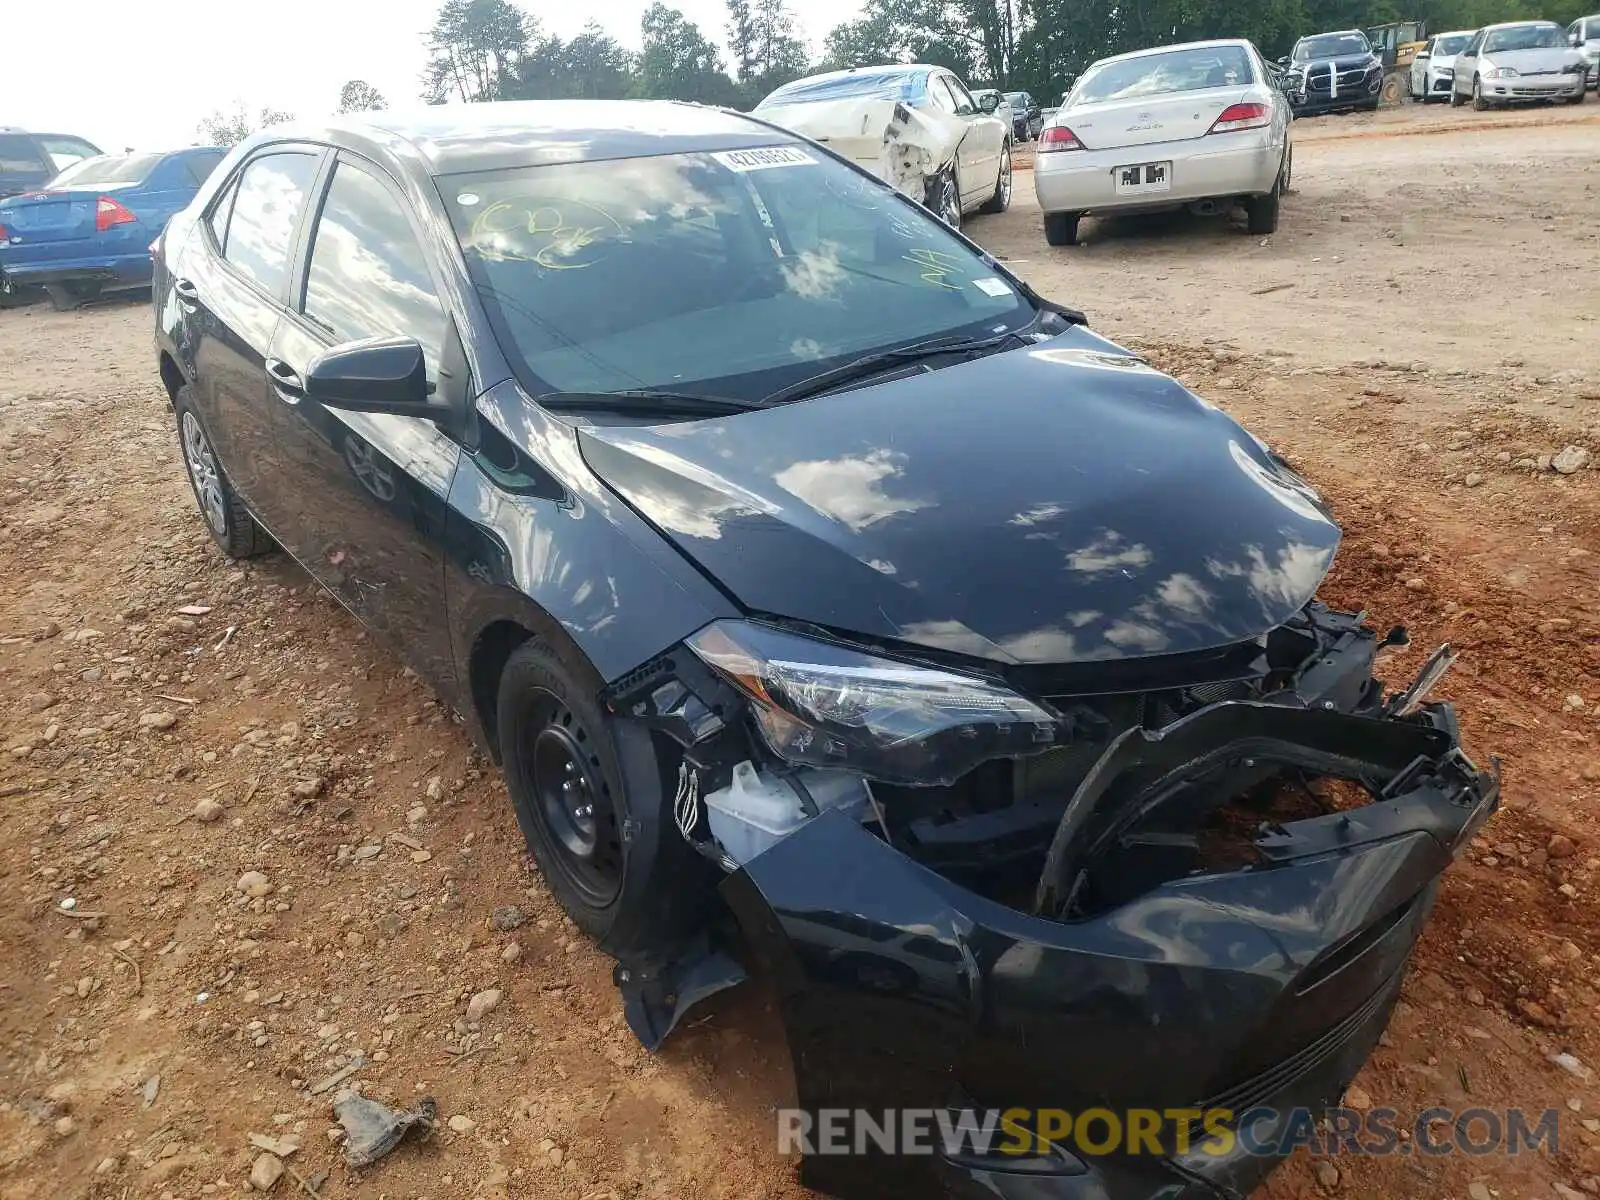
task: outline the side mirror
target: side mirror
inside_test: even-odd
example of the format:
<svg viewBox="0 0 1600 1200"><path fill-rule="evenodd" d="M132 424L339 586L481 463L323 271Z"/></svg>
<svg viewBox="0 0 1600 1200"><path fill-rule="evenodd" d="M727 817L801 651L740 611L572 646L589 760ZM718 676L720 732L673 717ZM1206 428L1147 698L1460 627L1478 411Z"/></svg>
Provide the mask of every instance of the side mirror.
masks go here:
<svg viewBox="0 0 1600 1200"><path fill-rule="evenodd" d="M1285 55L1279 57L1276 61L1280 67L1286 68L1291 65L1291 61L1290 56Z"/></svg>
<svg viewBox="0 0 1600 1200"><path fill-rule="evenodd" d="M1000 97L992 94L986 94L979 99L978 104L980 110L987 114L991 114L998 110L1000 101Z"/></svg>
<svg viewBox="0 0 1600 1200"><path fill-rule="evenodd" d="M1422 51L1418 51L1415 57L1415 61L1420 61L1429 59L1431 56L1429 52L1424 50Z"/></svg>
<svg viewBox="0 0 1600 1200"><path fill-rule="evenodd" d="M357 411L431 417L436 411L430 400L430 386L427 380L425 356L420 343L412 337L390 337L351 342L327 350L312 361L305 375L304 390L307 398L331 407Z"/></svg>

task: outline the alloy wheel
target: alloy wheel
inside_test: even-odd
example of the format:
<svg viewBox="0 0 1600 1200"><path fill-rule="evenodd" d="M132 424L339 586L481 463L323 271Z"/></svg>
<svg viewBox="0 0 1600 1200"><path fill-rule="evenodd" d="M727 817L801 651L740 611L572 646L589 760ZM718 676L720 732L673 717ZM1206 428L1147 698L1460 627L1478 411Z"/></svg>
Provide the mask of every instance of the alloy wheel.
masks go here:
<svg viewBox="0 0 1600 1200"><path fill-rule="evenodd" d="M962 217L958 186L953 167L943 178L940 185L938 215L950 228L961 229Z"/></svg>
<svg viewBox="0 0 1600 1200"><path fill-rule="evenodd" d="M623 865L621 832L609 786L604 780L595 741L573 711L549 692L540 695L535 718L526 726L525 758L531 778L536 819L543 825L561 871L592 907L602 908L614 901L621 889Z"/></svg>
<svg viewBox="0 0 1600 1200"><path fill-rule="evenodd" d="M1009 147L1002 149L999 179L999 189L1002 208L1009 206L1012 190L1012 156Z"/></svg>
<svg viewBox="0 0 1600 1200"><path fill-rule="evenodd" d="M212 529L219 537L227 537L227 511L222 482L213 451L199 422L192 412L184 411L181 420L181 431L186 467L203 513Z"/></svg>

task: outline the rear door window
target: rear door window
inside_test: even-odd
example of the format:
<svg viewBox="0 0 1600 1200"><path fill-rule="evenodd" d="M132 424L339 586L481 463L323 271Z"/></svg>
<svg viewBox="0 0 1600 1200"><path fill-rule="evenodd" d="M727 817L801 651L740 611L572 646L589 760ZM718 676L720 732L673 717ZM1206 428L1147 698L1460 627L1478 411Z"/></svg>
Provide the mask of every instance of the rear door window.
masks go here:
<svg viewBox="0 0 1600 1200"><path fill-rule="evenodd" d="M295 234L318 164L318 156L308 151L269 152L246 165L239 179L222 243L223 256L234 268L272 295L280 295L287 281Z"/></svg>
<svg viewBox="0 0 1600 1200"><path fill-rule="evenodd" d="M438 362L445 322L426 257L399 196L373 174L349 162L341 161L336 168L313 235L303 311L308 319L340 343L378 336L410 336L421 343L431 365Z"/></svg>
<svg viewBox="0 0 1600 1200"><path fill-rule="evenodd" d="M31 137L11 134L0 134L0 172L29 173L51 169L50 165Z"/></svg>

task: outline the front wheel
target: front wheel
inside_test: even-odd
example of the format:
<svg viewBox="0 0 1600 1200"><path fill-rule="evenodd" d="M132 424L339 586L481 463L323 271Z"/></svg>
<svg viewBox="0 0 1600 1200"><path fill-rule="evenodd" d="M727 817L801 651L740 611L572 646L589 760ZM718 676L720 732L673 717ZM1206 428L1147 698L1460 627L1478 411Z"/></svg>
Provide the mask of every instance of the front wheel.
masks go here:
<svg viewBox="0 0 1600 1200"><path fill-rule="evenodd" d="M1573 105L1582 104L1586 101L1587 89L1579 91L1576 95L1567 98L1566 102Z"/></svg>
<svg viewBox="0 0 1600 1200"><path fill-rule="evenodd" d="M1475 77L1472 84L1472 104L1475 111L1487 111L1490 106L1489 101L1482 95L1481 81Z"/></svg>
<svg viewBox="0 0 1600 1200"><path fill-rule="evenodd" d="M507 661L498 686L497 733L506 780L521 830L546 882L571 919L607 951L618 956L668 950L703 922L714 894L716 870L687 844L674 825L654 746L647 731L614 724L597 701L602 682L588 667L573 667L545 641L536 637L520 645Z"/></svg>
<svg viewBox="0 0 1600 1200"><path fill-rule="evenodd" d="M1453 108L1461 106L1465 101L1452 81L1451 91L1449 97L1449 106Z"/></svg>
<svg viewBox="0 0 1600 1200"><path fill-rule="evenodd" d="M1076 244L1080 215L1073 213L1047 213L1044 217L1044 229L1047 243L1052 246L1070 246Z"/></svg>
<svg viewBox="0 0 1600 1200"><path fill-rule="evenodd" d="M1009 142L1002 148L995 190L990 199L986 201L979 211L985 214L998 214L1007 211L1011 199L1013 176L1011 147Z"/></svg>

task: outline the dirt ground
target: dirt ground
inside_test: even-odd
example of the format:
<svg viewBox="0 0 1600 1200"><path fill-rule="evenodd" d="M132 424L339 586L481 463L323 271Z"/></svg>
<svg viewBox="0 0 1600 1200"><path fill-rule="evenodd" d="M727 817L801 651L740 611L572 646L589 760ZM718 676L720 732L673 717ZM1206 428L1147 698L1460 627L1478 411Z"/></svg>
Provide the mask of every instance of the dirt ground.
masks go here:
<svg viewBox="0 0 1600 1200"><path fill-rule="evenodd" d="M236 567L215 553L193 509L154 366L147 307L119 301L66 315L39 308L0 312L0 1038L0 1195L192 1198L240 1191L255 1157L249 1134L301 1141L287 1164L327 1196L786 1199L807 1196L773 1146L771 1110L788 1096L786 1053L768 994L759 985L724 997L651 1057L624 1027L607 960L574 934L525 860L503 787L429 692L282 557ZM1460 705L1469 752L1503 761L1506 807L1450 873L1394 1022L1351 1096L1412 1114L1438 1103L1560 1109L1558 1154L1293 1162L1268 1182L1265 1196L1533 1197L1600 1194L1600 951L1600 471L1552 472L1539 461L1571 444L1600 453L1600 113L1593 107L1489 115L1408 106L1393 113L1297 122L1294 183L1276 236L1247 237L1240 221L1172 217L1085 224L1086 246L1048 250L1025 171L1010 214L973 221L968 230L1032 281L1244 420L1326 491L1347 533L1326 597L1411 629L1415 647L1388 660L1397 679L1444 639L1462 653L1443 690ZM356 1176L338 1164L326 1080L349 1067L368 1095L398 1105L431 1093L451 1125ZM468 997L500 989L499 1007L468 1023ZM511 905L526 922L502 931L490 915ZM1580 1079L1549 1061L1563 1050L1578 1057Z"/></svg>

